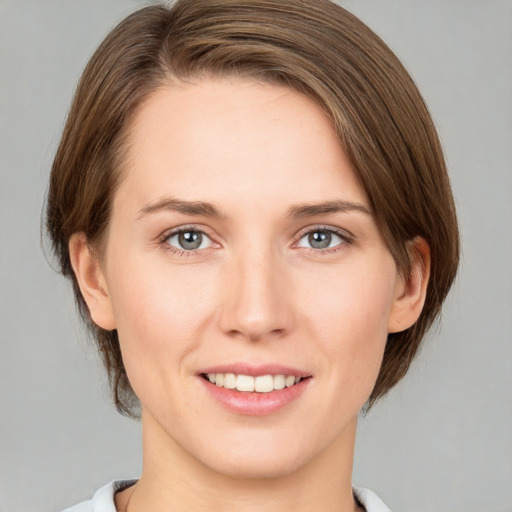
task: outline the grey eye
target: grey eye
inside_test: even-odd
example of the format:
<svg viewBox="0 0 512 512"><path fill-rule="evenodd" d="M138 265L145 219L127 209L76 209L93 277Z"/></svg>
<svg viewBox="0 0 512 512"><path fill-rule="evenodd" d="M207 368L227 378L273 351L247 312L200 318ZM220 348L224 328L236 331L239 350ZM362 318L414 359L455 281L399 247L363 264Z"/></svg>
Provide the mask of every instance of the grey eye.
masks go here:
<svg viewBox="0 0 512 512"><path fill-rule="evenodd" d="M187 251L207 248L211 245L211 241L208 236L200 231L194 230L184 230L170 236L167 241L168 244L176 248Z"/></svg>
<svg viewBox="0 0 512 512"><path fill-rule="evenodd" d="M332 237L331 233L325 232L317 232L319 231L308 234L308 241L312 248L323 249L329 247Z"/></svg>
<svg viewBox="0 0 512 512"><path fill-rule="evenodd" d="M301 247L306 247L319 250L334 247L342 243L343 239L340 236L333 232L328 230L314 230L303 236L300 240L298 245Z"/></svg>

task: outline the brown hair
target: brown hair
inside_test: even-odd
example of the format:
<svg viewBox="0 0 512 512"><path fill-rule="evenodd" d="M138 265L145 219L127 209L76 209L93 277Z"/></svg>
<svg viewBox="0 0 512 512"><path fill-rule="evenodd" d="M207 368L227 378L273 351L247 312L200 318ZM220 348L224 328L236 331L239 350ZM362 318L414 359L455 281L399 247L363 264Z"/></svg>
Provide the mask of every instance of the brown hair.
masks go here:
<svg viewBox="0 0 512 512"><path fill-rule="evenodd" d="M356 17L329 0L179 0L171 7L161 5L143 8L127 17L107 37L94 54L81 77L53 165L47 204L47 227L63 274L71 279L77 303L84 320L94 335L108 373L116 406L121 413L132 414L137 401L125 372L116 331L105 331L92 322L71 267L68 246L72 233L83 232L98 255L107 234L112 200L118 182L128 127L138 107L158 87L174 79L185 80L210 75L236 75L289 86L309 96L327 113L361 184L367 192L375 219L400 271L406 276L410 271L409 242L419 235L426 240L431 249L431 271L425 306L417 322L404 332L389 334L381 369L369 403L382 396L405 375L424 334L436 318L455 276L459 257L459 238L454 205L440 143L426 106L412 79L387 45Z"/></svg>

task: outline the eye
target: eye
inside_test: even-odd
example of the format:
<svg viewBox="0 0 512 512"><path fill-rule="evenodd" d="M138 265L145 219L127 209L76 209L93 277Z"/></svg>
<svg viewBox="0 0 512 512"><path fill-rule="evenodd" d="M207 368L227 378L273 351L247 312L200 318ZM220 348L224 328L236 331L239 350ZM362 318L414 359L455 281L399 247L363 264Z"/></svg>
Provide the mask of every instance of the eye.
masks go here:
<svg viewBox="0 0 512 512"><path fill-rule="evenodd" d="M189 229L185 229L180 231L172 233L166 237L165 242L169 245L179 250L190 251L205 249L212 245L212 241L205 233L198 230Z"/></svg>
<svg viewBox="0 0 512 512"><path fill-rule="evenodd" d="M345 242L349 242L344 237L332 230L324 229L316 229L303 235L298 242L298 247L302 247L319 250L322 250L336 247Z"/></svg>

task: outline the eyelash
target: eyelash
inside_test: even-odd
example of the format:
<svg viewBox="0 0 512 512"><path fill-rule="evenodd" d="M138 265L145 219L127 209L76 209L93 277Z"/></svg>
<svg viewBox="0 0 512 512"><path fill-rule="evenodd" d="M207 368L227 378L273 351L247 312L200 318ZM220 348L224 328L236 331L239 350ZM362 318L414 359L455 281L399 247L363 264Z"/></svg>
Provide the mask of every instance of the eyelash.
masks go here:
<svg viewBox="0 0 512 512"><path fill-rule="evenodd" d="M190 250L180 249L171 245L168 243L171 238L182 233L192 232L201 234L205 236L210 240L212 245L217 245L212 236L208 234L205 230L192 226L184 226L164 233L159 239L159 243L164 251L173 253L179 257L183 256L187 258L201 255L201 253L207 249L200 249Z"/></svg>
<svg viewBox="0 0 512 512"><path fill-rule="evenodd" d="M185 226L164 233L159 239L159 243L164 251L173 253L179 257L188 257L200 256L202 252L214 246L219 244L214 241L213 237L204 230L193 226ZM333 247L328 247L323 249L319 249L303 247L310 255L315 255L332 254L344 249L348 245L354 244L354 236L347 231L329 226L318 225L307 229L301 232L291 246L293 248L300 248L298 245L303 238L316 232L320 232L332 234L340 238L342 241ZM212 245L206 248L189 250L181 249L173 246L168 243L171 238L182 233L195 232L207 237L210 241Z"/></svg>
<svg viewBox="0 0 512 512"><path fill-rule="evenodd" d="M293 243L292 247L297 247L300 241L305 237L314 233L318 233L319 232L332 234L340 238L342 241L333 247L328 247L324 249L304 248L310 255L324 255L337 253L339 251L343 250L354 243L354 236L350 233L344 230L330 226L318 225L311 228L307 228L298 235L297 241Z"/></svg>

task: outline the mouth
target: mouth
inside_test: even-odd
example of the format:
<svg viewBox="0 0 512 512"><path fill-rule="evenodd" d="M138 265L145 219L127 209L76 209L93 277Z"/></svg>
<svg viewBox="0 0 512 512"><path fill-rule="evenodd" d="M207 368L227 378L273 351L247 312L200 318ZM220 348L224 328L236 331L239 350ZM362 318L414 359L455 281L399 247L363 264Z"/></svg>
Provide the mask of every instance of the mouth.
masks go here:
<svg viewBox="0 0 512 512"><path fill-rule="evenodd" d="M252 416L261 416L276 413L282 409L289 410L293 403L300 402L300 397L307 393L314 379L312 374L301 369L274 363L264 364L250 364L242 362L238 363L227 364L201 369L197 376L208 396L228 410L236 414Z"/></svg>
<svg viewBox="0 0 512 512"><path fill-rule="evenodd" d="M311 377L303 377L295 375L279 374L270 374L255 376L242 374L228 373L202 373L201 377L217 387L240 392L251 393L270 393L274 391L292 387L304 380Z"/></svg>

